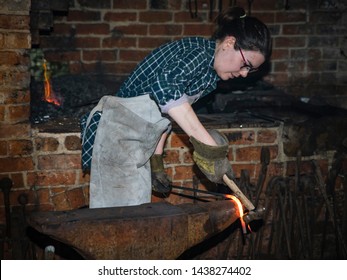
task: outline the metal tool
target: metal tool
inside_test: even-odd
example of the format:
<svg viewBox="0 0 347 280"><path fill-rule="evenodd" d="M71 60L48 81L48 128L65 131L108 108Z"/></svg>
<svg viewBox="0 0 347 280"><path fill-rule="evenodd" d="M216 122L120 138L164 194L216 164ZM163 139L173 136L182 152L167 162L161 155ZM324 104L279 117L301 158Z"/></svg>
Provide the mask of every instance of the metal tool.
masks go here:
<svg viewBox="0 0 347 280"><path fill-rule="evenodd" d="M226 185L232 190L236 197L238 197L244 206L250 211L254 211L255 209L255 207L250 200L246 197L235 183L233 180L229 179L227 175L226 174L223 176L223 180Z"/></svg>
<svg viewBox="0 0 347 280"><path fill-rule="evenodd" d="M251 232L255 232L263 225L262 218L265 208L261 209L257 209L256 211L248 211L241 217L243 220L248 226L248 230ZM194 193L194 198L200 198L195 194L199 193L217 197L217 198L222 199L230 199L230 196L226 194L221 193L202 190L190 188L179 186L171 185L172 189L176 189L181 190L192 192Z"/></svg>
<svg viewBox="0 0 347 280"><path fill-rule="evenodd" d="M248 211L244 214L243 219L248 225L248 229L252 232L256 232L257 231L262 227L263 223L263 215L265 211L265 208L258 208L256 209L252 202L246 197L235 183L234 181L230 179L227 175L224 175L223 178L224 183L231 189L236 197L240 199L241 203L245 206Z"/></svg>

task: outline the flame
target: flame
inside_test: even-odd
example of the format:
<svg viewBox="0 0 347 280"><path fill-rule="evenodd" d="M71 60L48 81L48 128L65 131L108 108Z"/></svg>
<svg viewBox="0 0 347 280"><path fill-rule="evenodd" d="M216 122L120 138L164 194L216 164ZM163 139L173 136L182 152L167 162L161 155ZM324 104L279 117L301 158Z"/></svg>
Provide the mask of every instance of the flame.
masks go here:
<svg viewBox="0 0 347 280"><path fill-rule="evenodd" d="M52 88L51 84L50 77L47 66L47 62L44 58L43 62L44 76L44 100L47 102L52 103L58 106L62 105L61 104L60 100L57 97Z"/></svg>
<svg viewBox="0 0 347 280"><path fill-rule="evenodd" d="M236 204L238 208L240 216L241 225L243 233L246 234L247 232L246 228L246 224L243 219L244 212L243 211L243 207L241 202L236 196L232 195L226 195L226 197L234 201Z"/></svg>

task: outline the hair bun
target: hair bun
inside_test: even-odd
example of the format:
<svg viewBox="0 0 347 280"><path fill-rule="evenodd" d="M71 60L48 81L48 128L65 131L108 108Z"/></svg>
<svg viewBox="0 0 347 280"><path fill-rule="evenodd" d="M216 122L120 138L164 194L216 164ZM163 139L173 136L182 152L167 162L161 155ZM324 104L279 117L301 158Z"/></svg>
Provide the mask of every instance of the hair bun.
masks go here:
<svg viewBox="0 0 347 280"><path fill-rule="evenodd" d="M230 9L230 12L233 13L235 18L243 18L247 16L247 15L244 9L240 7L234 7Z"/></svg>

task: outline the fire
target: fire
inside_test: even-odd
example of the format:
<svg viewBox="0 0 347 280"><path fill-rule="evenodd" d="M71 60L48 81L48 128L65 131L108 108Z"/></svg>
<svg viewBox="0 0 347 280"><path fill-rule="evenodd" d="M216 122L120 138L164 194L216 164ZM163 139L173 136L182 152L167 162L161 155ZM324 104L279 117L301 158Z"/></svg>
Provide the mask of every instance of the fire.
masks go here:
<svg viewBox="0 0 347 280"><path fill-rule="evenodd" d="M59 99L54 92L51 85L50 77L47 65L47 62L44 58L43 62L44 76L44 100L47 102L52 103L58 106L62 105Z"/></svg>
<svg viewBox="0 0 347 280"><path fill-rule="evenodd" d="M246 224L243 219L244 212L243 211L243 207L241 202L236 196L232 195L226 195L227 198L229 198L235 202L238 208L240 216L241 226L244 234L248 233L247 232L246 228Z"/></svg>

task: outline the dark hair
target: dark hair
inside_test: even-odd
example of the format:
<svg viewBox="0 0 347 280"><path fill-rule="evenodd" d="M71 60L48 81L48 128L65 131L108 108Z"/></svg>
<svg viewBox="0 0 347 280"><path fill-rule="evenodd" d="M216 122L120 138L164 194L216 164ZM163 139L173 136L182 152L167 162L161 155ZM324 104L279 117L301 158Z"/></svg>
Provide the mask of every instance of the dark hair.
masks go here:
<svg viewBox="0 0 347 280"><path fill-rule="evenodd" d="M226 36L232 36L236 38L236 42L235 47L240 48L247 50L258 51L263 54L266 59L269 58L271 51L271 37L270 32L266 25L258 19L250 16L246 16L246 13L244 9L240 7L234 7L227 10L216 18L217 27L212 37L213 39L222 41Z"/></svg>

